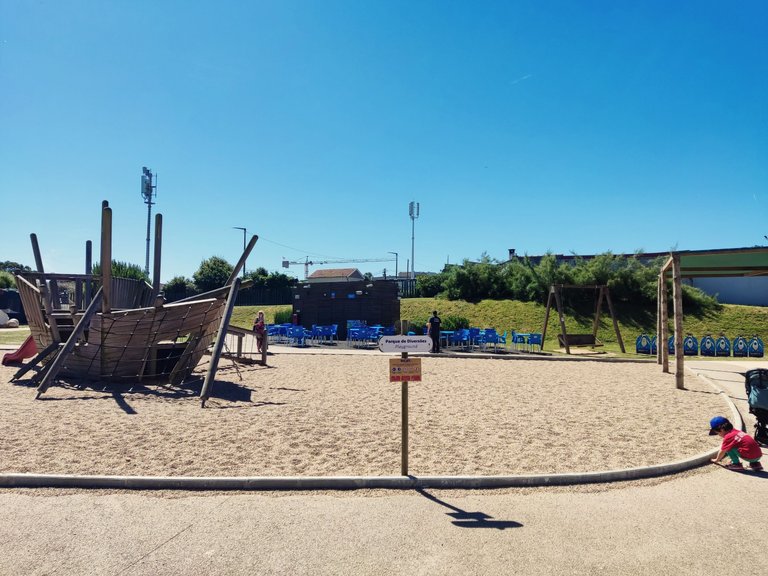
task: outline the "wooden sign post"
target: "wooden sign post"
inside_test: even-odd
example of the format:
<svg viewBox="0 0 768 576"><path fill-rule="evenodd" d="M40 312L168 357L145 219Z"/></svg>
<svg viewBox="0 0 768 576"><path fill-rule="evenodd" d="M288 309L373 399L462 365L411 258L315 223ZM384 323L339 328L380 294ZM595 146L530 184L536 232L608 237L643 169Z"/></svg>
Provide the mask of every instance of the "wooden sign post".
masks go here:
<svg viewBox="0 0 768 576"><path fill-rule="evenodd" d="M408 429L409 425L408 402L408 383L411 381L421 381L421 358L408 358L408 352L402 352L400 358L392 358L389 362L389 374L390 382L401 382L401 413L402 417L401 432L401 473L404 477L408 475Z"/></svg>

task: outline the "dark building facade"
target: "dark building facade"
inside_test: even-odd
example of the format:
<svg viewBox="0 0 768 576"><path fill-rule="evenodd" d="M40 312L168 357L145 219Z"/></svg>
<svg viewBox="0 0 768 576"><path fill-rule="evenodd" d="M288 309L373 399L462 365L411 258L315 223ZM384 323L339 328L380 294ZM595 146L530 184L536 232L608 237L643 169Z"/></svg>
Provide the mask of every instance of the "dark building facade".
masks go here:
<svg viewBox="0 0 768 576"><path fill-rule="evenodd" d="M313 283L309 282L300 283L293 290L293 313L297 315L299 324L308 329L313 325L338 325L338 339L346 339L347 320L363 321L368 325L392 326L400 320L400 304L397 281L382 281L354 281Z"/></svg>

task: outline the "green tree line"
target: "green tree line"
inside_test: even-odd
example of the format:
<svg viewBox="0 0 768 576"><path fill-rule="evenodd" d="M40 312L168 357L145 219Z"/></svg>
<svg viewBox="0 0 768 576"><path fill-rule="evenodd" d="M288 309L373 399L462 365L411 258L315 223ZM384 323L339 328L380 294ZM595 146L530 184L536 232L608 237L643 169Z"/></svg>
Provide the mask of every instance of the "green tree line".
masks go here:
<svg viewBox="0 0 768 576"><path fill-rule="evenodd" d="M545 304L552 284L562 284L583 286L596 285L608 285L613 303L619 303L622 309L636 313L639 309L655 313L658 274L664 258L644 261L641 252L632 257L620 256L608 252L589 259L576 258L559 262L554 254L547 254L535 263L525 257L501 263L483 254L477 263L466 260L460 265L447 266L440 274L417 277L416 290L418 297L435 297L476 303L485 300L512 300ZM695 314L705 313L718 307L717 299L689 286L683 286L683 299L685 308ZM595 291L566 290L564 294L564 306L577 315L591 314L595 305Z"/></svg>

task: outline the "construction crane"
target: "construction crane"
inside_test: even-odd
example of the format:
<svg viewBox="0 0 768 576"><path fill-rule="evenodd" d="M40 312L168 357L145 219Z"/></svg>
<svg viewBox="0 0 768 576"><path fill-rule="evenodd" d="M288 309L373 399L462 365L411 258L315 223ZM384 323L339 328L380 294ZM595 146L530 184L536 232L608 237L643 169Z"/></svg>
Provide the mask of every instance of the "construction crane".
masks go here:
<svg viewBox="0 0 768 576"><path fill-rule="evenodd" d="M378 262L389 262L396 261L396 258L381 258L359 259L346 259L324 260L310 260L308 256L306 256L304 261L291 261L284 259L282 261L282 268L288 268L292 265L304 265L304 280L309 276L309 266L314 265L332 264L353 263Z"/></svg>

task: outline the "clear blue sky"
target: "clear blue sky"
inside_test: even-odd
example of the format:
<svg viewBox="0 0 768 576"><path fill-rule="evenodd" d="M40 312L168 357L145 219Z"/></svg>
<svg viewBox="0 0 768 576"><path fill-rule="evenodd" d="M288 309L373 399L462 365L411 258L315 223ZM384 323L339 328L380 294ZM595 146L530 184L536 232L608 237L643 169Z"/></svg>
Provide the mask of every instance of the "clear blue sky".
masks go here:
<svg viewBox="0 0 768 576"><path fill-rule="evenodd" d="M158 175L157 209L164 217L162 281L177 275L191 277L203 259L217 254L235 263L242 249L242 226L261 237L247 265L281 271L281 259L383 258L396 251L403 271L412 249L408 201L419 201L422 215L416 222L416 271L439 271L445 263L487 255L505 260L508 247L527 254L655 251L765 245L768 221L768 3L763 0L721 1L507 1L491 2L322 0L224 1L0 0L0 193L3 213L0 258L35 266L28 233L37 232L48 272L82 272L85 240L92 239L98 261L101 200L108 199L114 211L114 258L144 265L147 211L140 195L141 168L146 165ZM393 271L394 263L353 264L365 272ZM304 268L295 265L289 272L301 277Z"/></svg>

